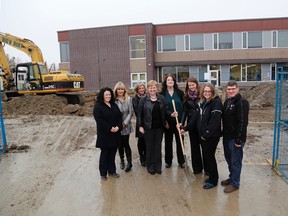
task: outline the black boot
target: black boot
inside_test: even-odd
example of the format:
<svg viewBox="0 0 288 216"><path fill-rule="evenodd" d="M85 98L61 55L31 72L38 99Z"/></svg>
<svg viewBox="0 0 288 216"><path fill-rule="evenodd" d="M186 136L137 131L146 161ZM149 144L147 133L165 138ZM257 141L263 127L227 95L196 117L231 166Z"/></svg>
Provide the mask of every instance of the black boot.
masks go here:
<svg viewBox="0 0 288 216"><path fill-rule="evenodd" d="M140 160L141 166L145 167L146 165L145 158L142 154L140 157Z"/></svg>
<svg viewBox="0 0 288 216"><path fill-rule="evenodd" d="M132 163L130 162L128 162L126 168L125 167L125 172L127 172L131 171L132 165Z"/></svg>
<svg viewBox="0 0 288 216"><path fill-rule="evenodd" d="M123 170L124 170L125 166L125 164L124 159L121 159L120 164L120 169Z"/></svg>

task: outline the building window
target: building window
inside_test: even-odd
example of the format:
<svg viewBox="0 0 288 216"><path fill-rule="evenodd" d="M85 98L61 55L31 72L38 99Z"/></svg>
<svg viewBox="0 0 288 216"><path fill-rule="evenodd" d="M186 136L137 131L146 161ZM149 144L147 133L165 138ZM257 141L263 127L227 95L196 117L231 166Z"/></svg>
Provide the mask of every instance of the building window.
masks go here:
<svg viewBox="0 0 288 216"><path fill-rule="evenodd" d="M188 39L190 39L189 35L184 35L185 49L185 51L190 51L190 40Z"/></svg>
<svg viewBox="0 0 288 216"><path fill-rule="evenodd" d="M159 82L162 82L164 79L166 75L171 74L175 76L177 82L181 83L186 81L189 76L189 66L174 66L170 67L162 67L160 71Z"/></svg>
<svg viewBox="0 0 288 216"><path fill-rule="evenodd" d="M241 66L240 64L236 64L234 65L230 65L230 80L241 81Z"/></svg>
<svg viewBox="0 0 288 216"><path fill-rule="evenodd" d="M189 75L189 67L187 66L180 66L176 68L177 74L177 79L176 77L177 82L184 82L188 79Z"/></svg>
<svg viewBox="0 0 288 216"><path fill-rule="evenodd" d="M162 45L162 36L158 36L157 39L157 52L163 52Z"/></svg>
<svg viewBox="0 0 288 216"><path fill-rule="evenodd" d="M277 31L272 31L272 46L273 48L277 47Z"/></svg>
<svg viewBox="0 0 288 216"><path fill-rule="evenodd" d="M262 32L243 32L242 35L242 47L245 48L262 48Z"/></svg>
<svg viewBox="0 0 288 216"><path fill-rule="evenodd" d="M176 50L176 37L174 36L162 36L162 44L163 52L177 51Z"/></svg>
<svg viewBox="0 0 288 216"><path fill-rule="evenodd" d="M204 35L202 34L194 34L190 35L190 50L204 50Z"/></svg>
<svg viewBox="0 0 288 216"><path fill-rule="evenodd" d="M70 58L69 47L69 43L67 42L60 42L60 58L62 63L65 62L70 62Z"/></svg>
<svg viewBox="0 0 288 216"><path fill-rule="evenodd" d="M219 34L215 33L213 35L213 49L216 50L218 49L218 41L219 43L218 39L218 35Z"/></svg>
<svg viewBox="0 0 288 216"><path fill-rule="evenodd" d="M262 48L262 32L248 32L248 48Z"/></svg>
<svg viewBox="0 0 288 216"><path fill-rule="evenodd" d="M218 34L219 40L219 49L232 49L233 47L233 41L232 37L233 39L232 33L220 33Z"/></svg>
<svg viewBox="0 0 288 216"><path fill-rule="evenodd" d="M200 65L199 68L199 82L205 82L209 81L205 79L205 75L203 74L207 73L208 69L207 71L207 65Z"/></svg>
<svg viewBox="0 0 288 216"><path fill-rule="evenodd" d="M130 57L131 59L140 58L146 58L146 41L145 36L131 36L130 39Z"/></svg>
<svg viewBox="0 0 288 216"><path fill-rule="evenodd" d="M137 73L131 73L131 88L134 88L137 83L145 83L146 85L147 81L147 76L145 72L141 72Z"/></svg>
<svg viewBox="0 0 288 216"><path fill-rule="evenodd" d="M242 64L242 81L261 81L261 64Z"/></svg>
<svg viewBox="0 0 288 216"><path fill-rule="evenodd" d="M242 32L242 48L246 49L247 47L247 32Z"/></svg>
<svg viewBox="0 0 288 216"><path fill-rule="evenodd" d="M176 77L177 77L176 74L176 67L172 67L173 66L169 67L162 67L161 69L161 73L159 79L160 77L159 82L162 82L167 74L171 74L175 76Z"/></svg>
<svg viewBox="0 0 288 216"><path fill-rule="evenodd" d="M280 30L282 31L278 31L278 47L288 47L288 30Z"/></svg>

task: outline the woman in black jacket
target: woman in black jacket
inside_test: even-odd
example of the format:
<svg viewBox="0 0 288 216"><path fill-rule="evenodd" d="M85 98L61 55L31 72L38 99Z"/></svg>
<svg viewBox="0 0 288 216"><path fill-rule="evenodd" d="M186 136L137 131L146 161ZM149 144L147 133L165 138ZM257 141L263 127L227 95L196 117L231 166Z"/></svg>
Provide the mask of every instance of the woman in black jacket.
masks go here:
<svg viewBox="0 0 288 216"><path fill-rule="evenodd" d="M135 95L132 99L133 109L136 116L136 126L135 135L137 139L138 137L137 145L138 151L140 158L140 162L142 166L146 166L146 147L145 143L144 136L143 134L139 132L139 127L137 126L138 108L139 102L142 97L146 95L146 88L144 83L139 83L134 87Z"/></svg>
<svg viewBox="0 0 288 216"><path fill-rule="evenodd" d="M198 104L199 102L199 94L200 88L198 80L194 77L190 77L186 80L185 95L184 93L183 107L183 111L181 123L181 128L185 130L185 131L189 131L189 134L191 150L192 167L195 175L196 174L202 173L203 167L206 174L207 172L206 167L203 163L202 156L203 152L201 153L200 141L198 132L197 127L197 121L199 110L200 109ZM186 119L187 120L187 126L186 123ZM188 123L190 124L189 126Z"/></svg>
<svg viewBox="0 0 288 216"><path fill-rule="evenodd" d="M171 113L168 108L168 104L163 96L157 93L157 81L152 80L147 83L147 87L148 93L140 99L138 107L138 111L137 122L139 129L140 134L141 132L144 136L146 147L146 162L147 170L152 176L156 173L161 174L162 170L161 146L163 135L163 129L166 123L167 116L177 116L176 112Z"/></svg>
<svg viewBox="0 0 288 216"><path fill-rule="evenodd" d="M96 122L97 126L97 135L96 148L100 148L101 150L99 164L99 169L102 180L107 180L107 171L110 176L118 178L119 176L116 172L115 157L117 150L117 148L121 140L122 118L121 112L115 102L112 89L106 87L101 89L98 95L97 100L93 112L94 118Z"/></svg>
<svg viewBox="0 0 288 216"><path fill-rule="evenodd" d="M217 185L219 177L215 155L217 146L221 135L221 123L223 107L221 100L216 93L213 85L209 83L206 83L202 85L200 93L200 115L198 119L197 127L199 132L201 145L203 152L204 164L207 165L207 170L209 174L209 178L205 180L204 189L209 189L214 187Z"/></svg>

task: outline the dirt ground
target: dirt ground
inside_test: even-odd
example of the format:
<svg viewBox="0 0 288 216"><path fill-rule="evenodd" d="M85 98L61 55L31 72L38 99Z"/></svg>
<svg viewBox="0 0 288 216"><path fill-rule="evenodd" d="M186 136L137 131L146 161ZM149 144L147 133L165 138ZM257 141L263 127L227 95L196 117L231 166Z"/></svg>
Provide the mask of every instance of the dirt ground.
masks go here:
<svg viewBox="0 0 288 216"><path fill-rule="evenodd" d="M223 187L219 185L215 188L207 191L202 189L205 175L193 175L191 171L191 161L188 137L184 137L189 168L184 170L178 167L175 158L171 169L165 169L164 164L162 175L151 176L139 162L134 133L130 137L133 159L133 167L131 172L126 173L117 167L117 171L120 175L119 179L109 179L105 183L99 179L98 163L100 151L95 148L96 134L95 122L92 115L94 96L87 96L85 106L70 105L62 98L55 96L31 96L20 98L15 98L3 104L3 109L7 140L10 147L9 152L0 156L0 215L6 216L55 215L59 216L98 215L120 216L125 215L172 215L262 215L286 215L288 210L287 203L288 188L285 180L274 172L267 161L272 156L274 108L273 93L276 87L272 85L268 87L260 86L242 92L249 101L251 106L249 119L248 138L245 148L243 170L240 190L229 194L223 194ZM217 151L217 157L220 180L226 179L228 174L221 141L220 140ZM119 166L119 156L115 157Z"/></svg>

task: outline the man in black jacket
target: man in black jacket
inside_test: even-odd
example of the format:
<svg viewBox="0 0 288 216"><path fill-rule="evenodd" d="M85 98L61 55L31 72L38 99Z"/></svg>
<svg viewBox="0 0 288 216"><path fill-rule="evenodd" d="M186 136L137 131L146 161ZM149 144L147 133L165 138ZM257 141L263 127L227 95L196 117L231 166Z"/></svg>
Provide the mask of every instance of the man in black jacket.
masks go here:
<svg viewBox="0 0 288 216"><path fill-rule="evenodd" d="M227 162L229 171L229 178L221 182L221 185L225 186L224 192L229 193L239 189L240 183L240 178L242 166L243 153L243 149L246 141L248 121L249 108L249 104L247 100L242 97L239 92L239 87L235 81L229 81L226 88L227 93L228 97L224 103L223 124L223 138L224 152L225 158Z"/></svg>

